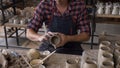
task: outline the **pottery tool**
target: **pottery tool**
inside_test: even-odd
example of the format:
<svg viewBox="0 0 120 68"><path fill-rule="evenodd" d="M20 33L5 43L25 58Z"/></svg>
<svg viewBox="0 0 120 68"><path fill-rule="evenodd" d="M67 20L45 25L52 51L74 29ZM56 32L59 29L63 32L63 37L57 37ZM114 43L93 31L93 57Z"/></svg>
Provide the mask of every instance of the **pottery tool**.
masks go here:
<svg viewBox="0 0 120 68"><path fill-rule="evenodd" d="M21 56L23 59L27 64L30 68L32 68L32 67L24 56L21 54Z"/></svg>
<svg viewBox="0 0 120 68"><path fill-rule="evenodd" d="M41 61L45 62L44 61L56 52L56 50L54 51L41 60Z"/></svg>

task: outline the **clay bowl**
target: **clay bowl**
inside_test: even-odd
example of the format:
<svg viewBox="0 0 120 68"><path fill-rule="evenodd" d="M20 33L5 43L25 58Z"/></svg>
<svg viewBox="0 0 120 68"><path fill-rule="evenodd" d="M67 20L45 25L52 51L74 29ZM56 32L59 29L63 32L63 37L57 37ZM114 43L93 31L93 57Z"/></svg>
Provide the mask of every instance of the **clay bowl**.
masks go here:
<svg viewBox="0 0 120 68"><path fill-rule="evenodd" d="M35 59L39 59L40 57L40 52L38 50L34 49L30 49L27 53L27 57L31 60Z"/></svg>
<svg viewBox="0 0 120 68"><path fill-rule="evenodd" d="M40 59L35 59L31 61L30 64L31 64L33 68L45 68L45 66L41 64L43 64L43 61L42 63Z"/></svg>

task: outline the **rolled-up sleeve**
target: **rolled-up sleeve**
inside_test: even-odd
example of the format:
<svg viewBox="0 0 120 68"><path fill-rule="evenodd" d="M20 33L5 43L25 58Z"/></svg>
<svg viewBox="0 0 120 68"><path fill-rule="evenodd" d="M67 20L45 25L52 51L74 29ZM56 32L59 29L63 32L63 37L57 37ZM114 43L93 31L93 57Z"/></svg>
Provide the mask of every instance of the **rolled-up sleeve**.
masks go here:
<svg viewBox="0 0 120 68"><path fill-rule="evenodd" d="M87 10L85 6L84 2L80 3L81 7L80 8L80 13L78 15L78 29L80 29L80 32L86 32L90 34L91 32L90 26L90 22L88 18Z"/></svg>
<svg viewBox="0 0 120 68"><path fill-rule="evenodd" d="M44 4L42 2L36 7L33 18L31 19L27 26L28 29L33 29L36 33L42 25L43 21L43 16L44 16L42 11Z"/></svg>

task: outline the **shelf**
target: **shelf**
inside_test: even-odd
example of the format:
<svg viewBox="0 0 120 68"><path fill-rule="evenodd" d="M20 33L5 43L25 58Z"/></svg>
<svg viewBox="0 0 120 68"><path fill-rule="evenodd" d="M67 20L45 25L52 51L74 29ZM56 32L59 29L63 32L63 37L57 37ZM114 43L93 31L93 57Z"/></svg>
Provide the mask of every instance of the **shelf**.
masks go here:
<svg viewBox="0 0 120 68"><path fill-rule="evenodd" d="M101 22L100 21L95 23L99 23L110 24L120 24L120 22L113 22L111 21L112 22L108 21Z"/></svg>
<svg viewBox="0 0 120 68"><path fill-rule="evenodd" d="M14 27L23 28L27 28L27 24L23 25L19 24L7 23L5 23L4 26L9 27Z"/></svg>
<svg viewBox="0 0 120 68"><path fill-rule="evenodd" d="M109 18L120 18L120 15L108 15L102 14L104 15L96 14L96 17L100 17Z"/></svg>

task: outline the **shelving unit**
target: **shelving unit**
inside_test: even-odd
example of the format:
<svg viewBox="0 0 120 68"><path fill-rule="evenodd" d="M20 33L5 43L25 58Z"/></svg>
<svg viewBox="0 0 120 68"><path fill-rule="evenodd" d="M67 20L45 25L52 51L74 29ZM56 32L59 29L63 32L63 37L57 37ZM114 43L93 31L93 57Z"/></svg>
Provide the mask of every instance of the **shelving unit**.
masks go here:
<svg viewBox="0 0 120 68"><path fill-rule="evenodd" d="M12 7L14 11L14 15L16 15L16 5L19 3L23 3L23 7L24 5L24 0L12 0L12 3L8 4L4 4L3 6L3 0L0 0L0 9L2 12L2 16L3 18L2 23L3 21L2 25L3 24L7 22L8 20L7 21L4 13L4 9L5 10L9 8Z"/></svg>
<svg viewBox="0 0 120 68"><path fill-rule="evenodd" d="M107 18L120 18L120 15L109 15L101 14L103 15L97 14L96 13L96 17L100 17L104 18L102 17Z"/></svg>
<svg viewBox="0 0 120 68"><path fill-rule="evenodd" d="M16 5L19 5L17 4L22 3L23 4L23 8L25 3L24 4L24 0L13 0L9 3L11 4L3 4L3 0L0 0L0 10L2 11L2 15L3 19L1 24L0 22L0 25L3 25L4 27L4 36L0 36L1 38L5 38L6 45L5 43L6 46L4 47L8 48L8 40L6 40L10 37L14 37L12 35L16 33L16 37L15 37L18 45L19 45L18 42L19 42L18 37L19 37L18 32L18 28L25 27L25 25L16 25L18 26L14 25L12 27L12 24L7 23L8 21L5 16L4 11L9 8L12 7L14 12L14 15L16 15ZM9 32L8 30L7 32L7 27L13 28L16 30ZM21 35L23 32L20 34ZM25 31L24 30L24 32L25 32Z"/></svg>
<svg viewBox="0 0 120 68"><path fill-rule="evenodd" d="M93 9L93 13L90 14L93 18L92 18L92 33L91 33L91 43L93 43L94 36L96 36L96 35L94 35L95 32L96 31L96 23L101 23L102 24L102 23L106 23L106 24L120 24L120 21L115 21L113 19L119 19L120 18L120 15L113 15L111 14L111 15L102 14L100 15L100 14L96 14L96 7L95 7L95 3L94 3L92 8ZM105 3L105 2L110 2L110 1L113 3L113 2L119 2L119 0L98 0ZM102 22L102 20L99 21L96 21L98 17L99 19L101 18L104 19L103 22ZM109 22L107 19L112 19L112 21L110 20ZM91 50L93 47L92 47L92 44L91 44ZM106 18L106 21L105 21ZM96 0L97 1L97 0ZM97 35L98 36L98 35Z"/></svg>

